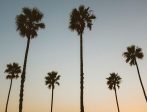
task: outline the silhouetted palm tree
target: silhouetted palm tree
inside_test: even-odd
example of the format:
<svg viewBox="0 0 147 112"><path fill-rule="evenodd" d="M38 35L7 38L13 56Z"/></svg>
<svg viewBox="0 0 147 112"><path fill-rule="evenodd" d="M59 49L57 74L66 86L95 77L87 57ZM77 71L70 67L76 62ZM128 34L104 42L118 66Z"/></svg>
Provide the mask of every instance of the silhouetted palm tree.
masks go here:
<svg viewBox="0 0 147 112"><path fill-rule="evenodd" d="M45 84L48 85L49 90L50 89L52 89L52 93L51 104L51 112L52 112L53 104L53 96L54 92L55 84L59 85L58 79L59 80L60 79L60 75L58 75L58 72L53 71L46 74L48 75L45 77Z"/></svg>
<svg viewBox="0 0 147 112"><path fill-rule="evenodd" d="M96 17L93 13L92 15L92 10L90 10L89 6L88 8L84 8L86 7L82 5L77 9L75 9L77 8L73 9L70 15L69 29L73 30L71 31L76 31L80 37L80 91L81 89L80 96L80 111L83 112L84 112L83 96L83 91L84 85L83 87L84 81L83 65L83 36L84 30L86 27L91 30L93 24L92 23L92 19L93 21Z"/></svg>
<svg viewBox="0 0 147 112"><path fill-rule="evenodd" d="M6 76L6 79L10 79L11 80L8 94L6 105L5 112L7 112L8 104L11 90L12 84L13 79L16 78L16 80L19 76L19 73L21 73L21 66L17 65L19 64L14 62L13 64L7 64L7 69L6 67L5 73L9 74Z"/></svg>
<svg viewBox="0 0 147 112"><path fill-rule="evenodd" d="M19 107L19 112L22 112L23 95L24 87L25 77L26 71L27 59L29 48L31 38L32 39L36 37L37 37L37 32L39 29L40 28L45 28L45 24L40 22L43 17L43 14L36 8L32 8L34 9L26 8L26 7L22 9L22 13L21 14L16 16L16 21L17 31L19 31L20 35L23 37L27 38L27 44L25 54L23 68L21 78L20 94Z"/></svg>
<svg viewBox="0 0 147 112"><path fill-rule="evenodd" d="M126 58L126 63L129 63L131 65L129 66L135 65L136 65L136 66L138 73L139 78L141 85L144 95L146 101L147 103L147 98L146 94L142 81L140 74L139 69L137 62L137 57L139 59L143 59L144 55L141 48L134 46L136 45L132 45L128 47L127 46L127 51L123 53L124 58Z"/></svg>
<svg viewBox="0 0 147 112"><path fill-rule="evenodd" d="M121 77L119 76L117 75L119 74L114 73L110 73L110 77L106 78L107 80L107 84L109 89L112 90L112 88L115 92L116 101L118 110L118 112L120 112L119 107L117 95L116 88L117 86L119 89L120 86L119 85L121 81Z"/></svg>

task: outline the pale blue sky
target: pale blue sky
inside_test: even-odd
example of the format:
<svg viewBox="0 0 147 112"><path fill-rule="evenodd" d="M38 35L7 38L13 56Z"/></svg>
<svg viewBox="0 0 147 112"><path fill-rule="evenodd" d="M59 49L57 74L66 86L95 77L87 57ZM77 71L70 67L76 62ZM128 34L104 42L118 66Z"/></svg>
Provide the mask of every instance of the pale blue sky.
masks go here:
<svg viewBox="0 0 147 112"><path fill-rule="evenodd" d="M68 29L69 21L69 15L73 8L77 8L82 4L92 9L97 18L95 19L92 31L85 30L84 37L84 56L85 90L84 99L86 112L112 112L117 111L115 100L114 92L107 89L106 80L105 78L109 76L109 73L114 72L119 73L122 78L122 82L118 95L120 107L121 111L130 112L146 112L147 110L144 98L135 67L131 67L127 64L125 62L122 56L123 51L125 51L127 46L134 44L142 47L145 56L143 60L138 62L141 74L146 91L147 91L147 70L146 72L147 63L147 0L0 0L0 74L0 111L4 111L10 81L5 79L4 71L7 63L17 62L21 65L23 64L24 54L26 43L26 39L21 37L17 31L16 33L15 19L16 15L20 14L23 7L31 7L29 8L37 7L44 15L43 21L46 25L45 30L40 30L37 37L31 41L27 67L27 73L25 87L24 111L31 112L48 112L50 109L50 103L51 93L45 85L44 80L46 73L52 70L57 70L61 76L61 80L60 81L61 85L55 89L55 95L54 112L59 112L59 110L66 112L74 112L79 111L80 80L79 71L79 38L76 32L72 32ZM18 98L20 86L20 79L14 81L11 93L9 107L9 112L14 112L18 111Z"/></svg>

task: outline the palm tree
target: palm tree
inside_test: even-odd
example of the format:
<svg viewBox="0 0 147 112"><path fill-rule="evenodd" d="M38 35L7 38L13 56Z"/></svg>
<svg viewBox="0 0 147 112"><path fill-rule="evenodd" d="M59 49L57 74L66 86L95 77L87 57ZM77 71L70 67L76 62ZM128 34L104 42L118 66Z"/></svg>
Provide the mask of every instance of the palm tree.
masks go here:
<svg viewBox="0 0 147 112"><path fill-rule="evenodd" d="M60 75L58 75L58 73L59 72L54 71L47 73L47 76L45 78L45 84L49 87L47 88L52 89L52 93L51 104L51 112L52 112L53 104L53 96L54 92L55 84L59 85L58 79L59 80L60 79Z"/></svg>
<svg viewBox="0 0 147 112"><path fill-rule="evenodd" d="M27 58L29 49L30 41L30 40L35 38L36 36L37 38L37 32L39 29L40 28L45 28L45 27L44 23L41 23L41 19L43 18L43 14L36 8L32 8L32 9L26 7L22 9L22 13L21 14L16 16L16 21L17 31L19 31L19 32L22 37L26 37L27 39L27 44L25 54L23 68L21 78L20 92L19 107L19 112L22 112L23 95L24 87L25 78L26 72Z"/></svg>
<svg viewBox="0 0 147 112"><path fill-rule="evenodd" d="M109 89L112 90L112 88L115 92L116 101L118 110L118 112L120 112L119 107L117 95L116 87L118 87L118 90L120 86L119 85L121 81L121 77L119 76L117 75L119 74L114 73L110 73L110 77L106 78L107 80L107 84Z"/></svg>
<svg viewBox="0 0 147 112"><path fill-rule="evenodd" d="M141 76L139 70L139 68L137 62L137 57L139 59L143 59L144 55L142 51L142 48L137 47L134 45L129 46L127 47L127 51L123 53L124 58L126 58L126 63L129 63L131 65L129 66L136 65L137 70L140 82L144 95L146 101L147 103L147 97L142 81Z"/></svg>
<svg viewBox="0 0 147 112"><path fill-rule="evenodd" d="M11 80L8 94L6 105L5 112L7 112L8 104L11 90L12 84L13 79L16 78L16 80L19 76L19 73L21 73L21 66L17 65L19 64L14 62L13 64L9 63L11 64L7 64L7 69L6 67L5 73L9 74L6 76L6 79L10 79Z"/></svg>
<svg viewBox="0 0 147 112"><path fill-rule="evenodd" d="M92 15L92 10L90 10L89 6L88 8L84 8L86 7L82 5L77 9L75 9L77 8L73 9L70 15L69 29L71 29L71 31L76 31L80 37L80 91L81 89L80 94L80 111L83 112L84 112L83 96L83 92L84 86L83 87L84 81L83 65L83 34L86 27L90 30L91 30L93 24L92 23L92 19L93 21L96 17L93 13Z"/></svg>

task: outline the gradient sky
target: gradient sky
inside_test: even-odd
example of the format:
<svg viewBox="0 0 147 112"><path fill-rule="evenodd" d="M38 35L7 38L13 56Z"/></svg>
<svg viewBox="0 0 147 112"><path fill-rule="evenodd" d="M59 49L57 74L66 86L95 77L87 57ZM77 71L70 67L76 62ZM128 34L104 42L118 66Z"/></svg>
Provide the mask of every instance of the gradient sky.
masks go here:
<svg viewBox="0 0 147 112"><path fill-rule="evenodd" d="M126 49L127 46L134 44L142 48L145 56L143 60L138 60L138 62L144 86L147 92L147 17L147 0L0 0L0 112L4 112L10 81L5 79L6 75L4 72L7 63L18 62L22 67L26 45L26 39L21 37L16 30L15 19L16 15L20 14L23 7L31 7L29 8L37 7L44 15L43 21L46 25L45 29L39 31L37 38L33 39L31 42L27 66L27 71L25 85L24 105L23 112L50 112L51 91L46 87L44 78L49 71L56 70L61 75L60 86L55 86L54 103L53 112L79 112L80 108L80 92L79 51L79 38L76 32L72 32L68 29L69 21L69 15L73 8L77 8L82 4L92 9L97 18L94 23L92 31L85 30L84 37L84 72L85 76L84 91L84 100L85 112L117 112L117 110L114 91L110 91L107 86L105 78L109 76L109 73L114 72L118 73L123 78L118 93L118 99L121 112L147 112L147 105L145 101L135 66L131 67L124 61L122 54ZM8 109L9 112L18 112L20 83L20 79L17 80L13 80L13 84Z"/></svg>

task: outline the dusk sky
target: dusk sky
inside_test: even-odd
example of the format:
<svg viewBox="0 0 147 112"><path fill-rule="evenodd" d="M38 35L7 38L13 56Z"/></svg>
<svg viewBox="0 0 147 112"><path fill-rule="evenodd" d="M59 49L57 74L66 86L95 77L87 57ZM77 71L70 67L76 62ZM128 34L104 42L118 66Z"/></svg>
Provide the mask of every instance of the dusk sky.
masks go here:
<svg viewBox="0 0 147 112"><path fill-rule="evenodd" d="M85 7L90 7L97 18L93 22L92 30L90 31L86 29L83 36L84 38L83 42L84 50L84 72L85 76L84 81L84 102L85 112L117 112L117 108L116 104L114 91L110 91L106 83L106 77L108 77L110 73L115 72L119 74L122 79L119 90L117 90L118 96L118 100L121 112L147 112L147 104L144 97L137 73L136 67L125 63L125 59L122 57L122 53L126 51L126 47L133 44L142 48L144 55L143 60L137 60L139 67L142 79L146 91L147 93L147 0L0 0L0 112L4 112L9 88L10 84L10 80L6 80L6 74L4 72L6 68L6 64L17 62L22 66L23 65L25 50L27 42L27 38L22 38L16 30L15 17L21 13L23 7L27 7L31 8L36 7L44 14L43 21L47 27L38 31L38 36L31 41L28 57L24 95L23 112L50 112L51 90L49 90L45 84L45 80L44 78L49 71L56 70L61 75L60 86L55 86L54 97L54 103L53 112L80 112L80 45L79 37L76 32L73 32L68 28L69 24L69 17L73 8L77 8L81 5L85 5ZM14 78L8 108L8 112L18 112L20 87L20 78L16 80Z"/></svg>

